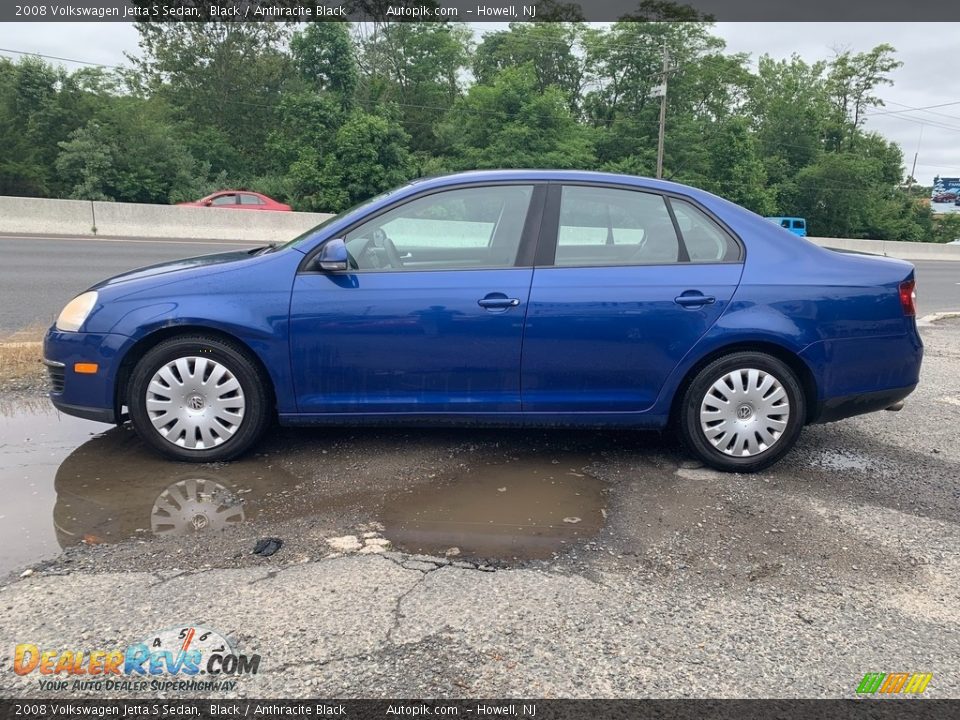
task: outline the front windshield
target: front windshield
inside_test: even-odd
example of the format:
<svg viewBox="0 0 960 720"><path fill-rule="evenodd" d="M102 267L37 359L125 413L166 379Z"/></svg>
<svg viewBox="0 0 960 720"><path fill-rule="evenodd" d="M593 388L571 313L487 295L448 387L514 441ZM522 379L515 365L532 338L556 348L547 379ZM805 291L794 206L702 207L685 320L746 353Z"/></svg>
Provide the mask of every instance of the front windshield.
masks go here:
<svg viewBox="0 0 960 720"><path fill-rule="evenodd" d="M320 231L332 224L359 212L363 209L395 193L402 188L394 188L361 202L346 210L327 219L298 236L287 242L276 247L275 250L280 250L298 246L304 243L313 237Z"/></svg>

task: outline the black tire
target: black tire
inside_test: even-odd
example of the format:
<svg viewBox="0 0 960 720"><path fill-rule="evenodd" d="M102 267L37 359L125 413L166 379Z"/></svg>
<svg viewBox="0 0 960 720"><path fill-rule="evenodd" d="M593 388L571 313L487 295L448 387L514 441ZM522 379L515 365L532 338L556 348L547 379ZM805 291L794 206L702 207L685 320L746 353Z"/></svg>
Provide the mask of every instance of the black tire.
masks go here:
<svg viewBox="0 0 960 720"><path fill-rule="evenodd" d="M803 390L794 372L778 358L759 352L735 352L712 362L701 370L688 385L682 398L677 419L682 440L689 450L708 466L724 471L749 473L761 470L776 462L794 446L804 425L806 414L806 402ZM765 418L763 411L757 412L746 399L740 400L732 393L726 400L742 404L731 411L735 414L742 408L744 414L752 412L752 416L742 420L739 415L722 428L717 428L715 439L719 447L709 440L701 421L701 409L713 385L732 372L741 377L738 371L755 369L772 377L784 391L789 404L785 426L770 444L764 444L756 431L758 424L764 425L766 436L773 437L774 423L783 422L783 414L776 414L781 408L766 411L772 414ZM733 455L744 441L754 445L755 453L748 456ZM707 402L707 412L722 412L717 404ZM705 417L704 421L720 426L723 422ZM734 393L747 392L740 387L732 388ZM776 391L766 390L767 397L773 397ZM732 445L724 451L723 446L728 442ZM749 386L748 374L742 376ZM728 433L722 432L728 427L732 429Z"/></svg>
<svg viewBox="0 0 960 720"><path fill-rule="evenodd" d="M190 462L214 462L234 459L252 447L268 427L273 417L272 394L269 381L245 349L237 344L222 339L198 335L171 338L161 342L146 353L135 366L128 384L127 403L132 424L145 443L169 458ZM161 433L177 431L176 420L172 420L173 428L163 431L155 427L147 406L148 388L155 375L167 364L182 358L206 358L222 366L238 383L243 406L238 415L239 419L230 425L220 422L224 430L206 417L202 420L213 430L207 437L213 437L216 443L212 447L194 448L182 446L177 442L185 442L187 428L176 442ZM171 412L180 413L184 407L182 396L171 397ZM201 399L201 409L190 411L202 415L206 410ZM181 424L186 428L194 419L189 418ZM200 439L200 432L195 429L194 443ZM170 390L187 392L174 385ZM195 370L200 364L195 361L190 367ZM229 427L234 425L234 429L228 437ZM237 408L231 408L230 413L237 413Z"/></svg>

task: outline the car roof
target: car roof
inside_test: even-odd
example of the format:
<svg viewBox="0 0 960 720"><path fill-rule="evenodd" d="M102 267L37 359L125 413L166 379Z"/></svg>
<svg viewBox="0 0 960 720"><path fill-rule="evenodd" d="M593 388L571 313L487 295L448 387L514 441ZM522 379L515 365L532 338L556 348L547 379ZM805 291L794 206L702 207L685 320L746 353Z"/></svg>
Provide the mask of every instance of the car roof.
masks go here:
<svg viewBox="0 0 960 720"><path fill-rule="evenodd" d="M418 187L429 186L443 186L461 183L474 183L526 180L536 182L556 181L565 182L583 182L599 184L613 184L628 185L670 192L679 192L684 194L697 193L710 194L699 189L665 180L659 180L647 177L592 171L547 169L499 169L495 170L479 170L415 179L410 184Z"/></svg>

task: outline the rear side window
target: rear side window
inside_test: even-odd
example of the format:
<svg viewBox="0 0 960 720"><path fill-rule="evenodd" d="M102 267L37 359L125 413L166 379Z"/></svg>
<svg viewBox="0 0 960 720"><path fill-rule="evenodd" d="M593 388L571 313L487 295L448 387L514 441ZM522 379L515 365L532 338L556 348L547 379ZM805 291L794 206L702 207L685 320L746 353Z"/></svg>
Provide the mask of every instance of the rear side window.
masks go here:
<svg viewBox="0 0 960 720"><path fill-rule="evenodd" d="M228 205L232 205L236 204L237 200L235 195L221 195L212 199L211 205L216 206Z"/></svg>
<svg viewBox="0 0 960 720"><path fill-rule="evenodd" d="M802 220L794 220L793 223L793 228L798 229L804 229L805 225L804 221Z"/></svg>
<svg viewBox="0 0 960 720"><path fill-rule="evenodd" d="M673 263L679 260L679 241L663 197L657 194L622 189L575 186L564 186L562 190L555 266L631 265Z"/></svg>
<svg viewBox="0 0 960 720"><path fill-rule="evenodd" d="M240 194L240 204L247 205L260 205L265 203L259 197L251 194Z"/></svg>
<svg viewBox="0 0 960 720"><path fill-rule="evenodd" d="M702 211L690 203L672 198L671 204L687 251L691 262L714 262L735 261L740 258L740 249L736 242L715 222Z"/></svg>

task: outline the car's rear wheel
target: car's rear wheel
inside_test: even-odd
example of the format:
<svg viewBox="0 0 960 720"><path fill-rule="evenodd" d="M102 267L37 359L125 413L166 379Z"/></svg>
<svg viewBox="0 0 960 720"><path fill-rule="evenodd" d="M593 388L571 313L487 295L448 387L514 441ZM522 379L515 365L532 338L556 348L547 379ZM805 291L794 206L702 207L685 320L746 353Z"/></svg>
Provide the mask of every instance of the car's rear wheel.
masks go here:
<svg viewBox="0 0 960 720"><path fill-rule="evenodd" d="M687 387L682 400L679 419L681 435L685 443L705 464L724 471L741 472L754 472L769 466L781 458L795 444L803 425L806 412L804 392L794 372L785 363L774 357L760 352L737 352L720 358L703 368Z"/></svg>
<svg viewBox="0 0 960 720"><path fill-rule="evenodd" d="M269 388L257 365L241 347L225 340L199 336L173 338L160 343L145 354L135 367L130 379L127 402L134 427L143 440L162 453L174 459L195 462L212 462L232 459L246 451L259 439L270 420Z"/></svg>

